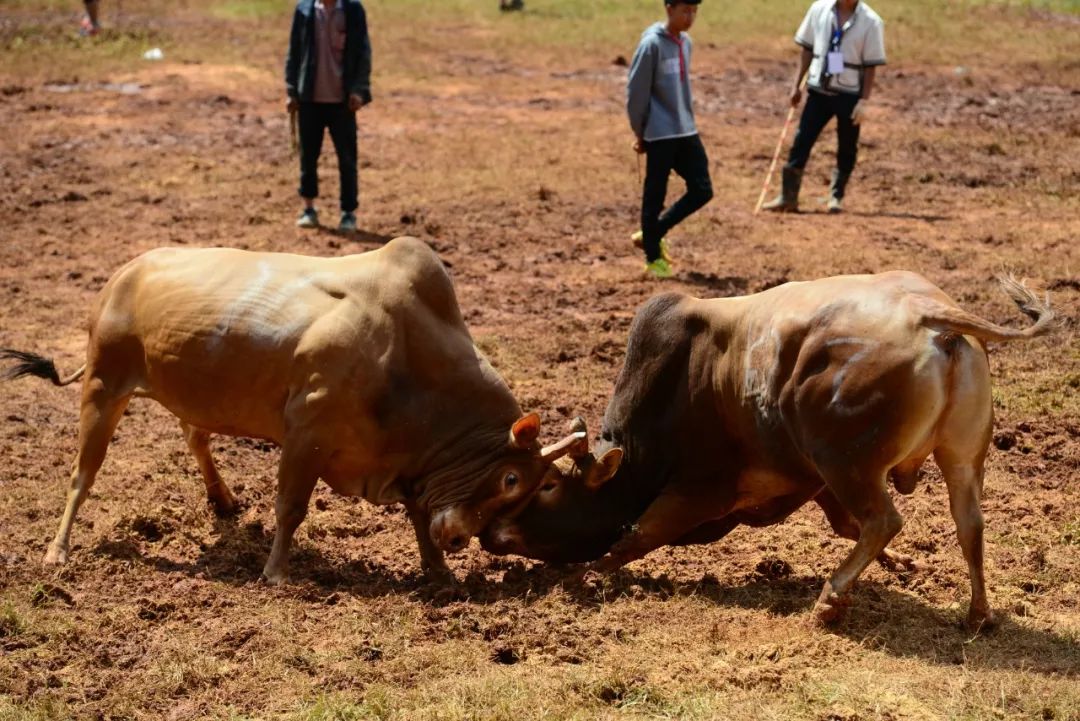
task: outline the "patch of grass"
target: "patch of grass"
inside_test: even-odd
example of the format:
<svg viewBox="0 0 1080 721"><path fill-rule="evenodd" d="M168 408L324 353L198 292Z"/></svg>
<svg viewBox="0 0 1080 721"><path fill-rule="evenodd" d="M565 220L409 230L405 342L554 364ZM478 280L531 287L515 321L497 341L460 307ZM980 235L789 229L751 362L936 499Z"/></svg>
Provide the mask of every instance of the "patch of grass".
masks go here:
<svg viewBox="0 0 1080 721"><path fill-rule="evenodd" d="M75 718L64 702L51 696L39 697L27 703L21 702L9 696L0 695L0 721L64 721Z"/></svg>
<svg viewBox="0 0 1080 721"><path fill-rule="evenodd" d="M0 606L0 638L9 638L19 635L25 631L26 623L12 603L8 602Z"/></svg>
<svg viewBox="0 0 1080 721"><path fill-rule="evenodd" d="M358 701L343 693L328 694L321 696L309 706L289 717L293 721L383 721L391 717L392 710L389 693L381 687L374 687L361 694L362 698Z"/></svg>
<svg viewBox="0 0 1080 721"><path fill-rule="evenodd" d="M232 20L237 19L241 20L260 19L281 16L288 13L293 7L293 3L285 3L280 0L226 0L225 2L217 3L211 6L210 13L216 17Z"/></svg>
<svg viewBox="0 0 1080 721"><path fill-rule="evenodd" d="M214 657L200 653L195 648L175 647L167 658L161 658L154 667L152 674L153 682L169 695L178 695L213 686L228 674L229 665Z"/></svg>
<svg viewBox="0 0 1080 721"><path fill-rule="evenodd" d="M1059 537L1059 541L1061 545L1080 546L1080 517L1065 523Z"/></svg>
<svg viewBox="0 0 1080 721"><path fill-rule="evenodd" d="M650 684L645 678L631 675L616 674L595 682L586 687L584 695L589 700L623 710L634 710L652 713L663 713L670 705L670 701L660 689Z"/></svg>
<svg viewBox="0 0 1080 721"><path fill-rule="evenodd" d="M134 71L143 65L142 52L151 47L163 47L167 62L254 62L278 72L285 50L292 3L278 0L194 0L181 6L161 0L147 0L136 8L103 6L103 34L93 39L77 38L71 3L6 0L13 21L0 32L0 61L9 71L28 79L65 70L91 77ZM630 57L644 28L664 16L660 0L532 0L521 13L501 13L495 2L486 0L402 0L392 3L366 3L376 51L376 73L432 80L443 76L431 65L429 52L440 37L453 36L453 51L439 57L506 58L528 56L528 63L572 63L595 63L598 58ZM1077 49L1075 24L1055 16L1080 14L1080 0L969 0L944 4L931 0L906 0L878 8L886 19L886 42L891 66L915 63L951 66L1000 66L1002 58L1022 59L1025 68L1042 67L1066 74ZM746 58L767 57L794 62L797 50L790 39L808 7L808 0L766 0L756 3L703 6L692 34L701 49L719 50L728 59L737 47ZM403 44L416 48L390 64L378 62L393 46ZM728 66L730 59L709 60L710 65ZM37 60L45 54L50 60L44 68ZM567 48L586 51L568 57ZM271 55L264 48L277 47Z"/></svg>
<svg viewBox="0 0 1080 721"><path fill-rule="evenodd" d="M943 4L934 0L908 0L877 7L886 22L886 43L891 62L905 61L952 65L966 65L998 62L995 58L1014 57L1037 63L1063 61L1075 54L1075 27L1044 17L1046 12L1075 14L1079 12L1077 0L1029 0L1018 2L975 0ZM425 21L459 34L466 45L473 39L482 39L485 48L503 51L524 48L539 50L581 47L625 54L632 52L643 29L664 16L660 0L600 0L588 3L571 0L532 0L521 13L500 13L495 2L479 3L462 0L448 0L435 4L420 0L403 0L391 4L368 7L374 22L414 30L409 18L424 17ZM790 40L810 3L804 0L765 0L755 3L731 3L721 6L703 5L692 33L697 42L753 50L789 48L794 59L796 46ZM1008 16L1009 22L987 22L988 14ZM1016 25L1032 25L1027 32L1015 32Z"/></svg>

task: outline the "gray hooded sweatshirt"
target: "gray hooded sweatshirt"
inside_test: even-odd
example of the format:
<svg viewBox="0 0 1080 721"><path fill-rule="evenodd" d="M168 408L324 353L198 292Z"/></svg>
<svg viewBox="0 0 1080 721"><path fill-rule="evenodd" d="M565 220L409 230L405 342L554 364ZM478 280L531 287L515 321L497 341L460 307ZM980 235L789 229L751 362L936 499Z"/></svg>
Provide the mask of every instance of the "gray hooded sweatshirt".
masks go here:
<svg viewBox="0 0 1080 721"><path fill-rule="evenodd" d="M647 141L691 136L697 134L693 113L690 81L691 39L686 33L680 33L679 41L667 33L664 23L658 21L643 33L631 64L627 85L627 110L631 127L635 134Z"/></svg>

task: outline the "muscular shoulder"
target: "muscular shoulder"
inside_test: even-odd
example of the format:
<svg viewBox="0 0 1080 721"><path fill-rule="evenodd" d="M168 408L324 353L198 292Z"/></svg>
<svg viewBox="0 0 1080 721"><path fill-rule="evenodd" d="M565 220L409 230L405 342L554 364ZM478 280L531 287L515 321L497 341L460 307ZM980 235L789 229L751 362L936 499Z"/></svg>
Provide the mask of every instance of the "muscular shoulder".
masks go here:
<svg viewBox="0 0 1080 721"><path fill-rule="evenodd" d="M655 296L645 303L637 313L632 323L629 334L626 358L626 367L632 367L669 354L678 352L699 328L695 317L687 311L687 304L694 300L688 296L673 291Z"/></svg>

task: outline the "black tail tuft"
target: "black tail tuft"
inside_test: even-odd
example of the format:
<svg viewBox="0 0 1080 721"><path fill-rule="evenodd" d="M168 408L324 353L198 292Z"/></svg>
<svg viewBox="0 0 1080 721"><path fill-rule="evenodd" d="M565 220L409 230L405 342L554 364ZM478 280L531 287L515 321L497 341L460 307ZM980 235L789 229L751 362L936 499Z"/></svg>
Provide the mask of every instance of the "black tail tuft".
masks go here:
<svg viewBox="0 0 1080 721"><path fill-rule="evenodd" d="M1054 312L1050 304L1048 293L1041 300L1022 282L1010 273L998 276L998 280L1003 290L1016 304L1020 311L1036 322L1042 321L1044 325L1048 325L1054 320Z"/></svg>
<svg viewBox="0 0 1080 721"><path fill-rule="evenodd" d="M9 361L16 361L16 364L0 373L0 380L12 380L25 375L31 375L49 380L56 385L61 385L61 381L53 361L44 357L31 353L8 349L0 349L0 360Z"/></svg>

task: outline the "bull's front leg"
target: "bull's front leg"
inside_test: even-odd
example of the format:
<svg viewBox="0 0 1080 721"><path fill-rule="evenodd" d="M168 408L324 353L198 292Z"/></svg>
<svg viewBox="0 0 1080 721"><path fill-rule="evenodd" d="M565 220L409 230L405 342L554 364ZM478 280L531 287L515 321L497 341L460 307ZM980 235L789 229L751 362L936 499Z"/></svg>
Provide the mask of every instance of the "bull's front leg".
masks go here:
<svg viewBox="0 0 1080 721"><path fill-rule="evenodd" d="M428 578L434 582L442 584L451 584L456 583L456 579L444 560L444 554L436 545L431 537L430 527L431 521L430 514L415 502L410 500L405 502L406 508L416 536L421 556L421 569Z"/></svg>
<svg viewBox="0 0 1080 721"><path fill-rule="evenodd" d="M306 444L295 442L291 443L287 440L282 449L279 471L276 504L276 526L272 549L262 574L268 583L277 585L288 581L289 552L293 535L306 516L311 495L318 478L317 466L315 462L315 453L309 451Z"/></svg>
<svg viewBox="0 0 1080 721"><path fill-rule="evenodd" d="M579 578L589 572L604 574L612 572L660 547L672 544L706 522L724 517L728 509L717 507L714 502L696 497L665 493L655 500L646 510L638 521L616 542L605 556L589 565L579 573Z"/></svg>
<svg viewBox="0 0 1080 721"><path fill-rule="evenodd" d="M826 582L814 606L814 615L817 622L830 625L842 618L850 604L848 593L856 579L873 559L880 556L902 527L903 521L887 492L885 474L881 469L862 471L857 468L823 469L822 473L835 499L854 519L860 529L855 546Z"/></svg>
<svg viewBox="0 0 1080 721"><path fill-rule="evenodd" d="M861 532L858 522L840 503L826 486L814 499L823 511L832 528L840 537L857 542L860 538ZM877 561L888 570L896 572L907 572L919 570L919 566L912 557L892 550L886 546L878 556Z"/></svg>

